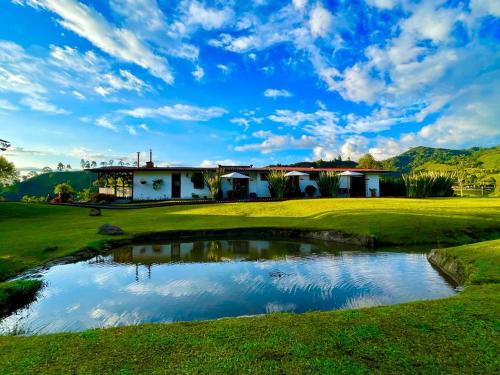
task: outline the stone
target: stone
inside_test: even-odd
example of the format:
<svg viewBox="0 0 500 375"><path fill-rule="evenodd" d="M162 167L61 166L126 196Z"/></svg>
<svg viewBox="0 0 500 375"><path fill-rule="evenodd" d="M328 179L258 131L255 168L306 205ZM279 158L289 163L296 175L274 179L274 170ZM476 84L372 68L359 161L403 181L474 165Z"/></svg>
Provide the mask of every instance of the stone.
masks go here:
<svg viewBox="0 0 500 375"><path fill-rule="evenodd" d="M111 225L112 224L102 224L98 231L98 234L115 235L119 235L124 234L124 232L120 227Z"/></svg>
<svg viewBox="0 0 500 375"><path fill-rule="evenodd" d="M89 214L91 216L101 216L101 210L98 208L91 208Z"/></svg>

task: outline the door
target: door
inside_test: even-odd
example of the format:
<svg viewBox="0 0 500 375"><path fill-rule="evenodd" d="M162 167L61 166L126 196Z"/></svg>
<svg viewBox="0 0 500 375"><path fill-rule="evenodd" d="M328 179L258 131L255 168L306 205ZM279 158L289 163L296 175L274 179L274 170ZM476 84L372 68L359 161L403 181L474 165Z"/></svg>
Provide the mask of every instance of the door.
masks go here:
<svg viewBox="0 0 500 375"><path fill-rule="evenodd" d="M351 181L351 197L365 197L366 195L366 189L365 180L364 176L362 177L350 177Z"/></svg>
<svg viewBox="0 0 500 375"><path fill-rule="evenodd" d="M181 174L179 173L173 173L172 176L172 192L171 197L174 198L180 198L181 196Z"/></svg>

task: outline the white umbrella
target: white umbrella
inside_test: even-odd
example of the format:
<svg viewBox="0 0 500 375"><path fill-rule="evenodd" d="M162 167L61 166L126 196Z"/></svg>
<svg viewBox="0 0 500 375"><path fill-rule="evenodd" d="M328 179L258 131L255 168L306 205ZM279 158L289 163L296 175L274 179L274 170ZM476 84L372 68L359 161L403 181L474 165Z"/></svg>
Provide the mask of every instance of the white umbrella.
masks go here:
<svg viewBox="0 0 500 375"><path fill-rule="evenodd" d="M250 179L250 177L240 173L236 172L231 172L233 173L226 174L221 176L221 178L225 178L232 179L230 178L237 179Z"/></svg>
<svg viewBox="0 0 500 375"><path fill-rule="evenodd" d="M346 171L339 174L339 175L343 176L358 177L362 177L363 175L362 173L350 171Z"/></svg>
<svg viewBox="0 0 500 375"><path fill-rule="evenodd" d="M296 171L290 171L292 172L288 172L284 175L287 177L300 176L306 176L310 175L307 173Z"/></svg>

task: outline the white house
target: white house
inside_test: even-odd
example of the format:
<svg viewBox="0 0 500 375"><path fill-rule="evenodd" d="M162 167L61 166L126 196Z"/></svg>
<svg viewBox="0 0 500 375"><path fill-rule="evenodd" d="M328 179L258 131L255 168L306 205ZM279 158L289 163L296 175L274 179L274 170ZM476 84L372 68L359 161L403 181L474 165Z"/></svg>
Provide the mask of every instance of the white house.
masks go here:
<svg viewBox="0 0 500 375"><path fill-rule="evenodd" d="M206 199L210 198L210 192L204 180L204 173L215 172L218 168L229 177L222 179L222 199L244 199L267 198L271 197L266 176L271 169L282 170L292 175L289 179L289 190L293 196L306 196L306 188L310 185L316 189L312 196L320 196L317 180L321 171L333 171L340 174L340 196L362 197L378 197L380 193L379 179L381 174L386 171L373 169L339 168L270 167L236 166L220 166L216 168L190 167L155 167L150 160L145 167L125 167L117 166L96 168L90 170L96 173L101 183L99 193L112 194L119 198L138 200L179 200ZM105 181L118 181L110 187L105 187ZM230 178L238 175L243 178Z"/></svg>

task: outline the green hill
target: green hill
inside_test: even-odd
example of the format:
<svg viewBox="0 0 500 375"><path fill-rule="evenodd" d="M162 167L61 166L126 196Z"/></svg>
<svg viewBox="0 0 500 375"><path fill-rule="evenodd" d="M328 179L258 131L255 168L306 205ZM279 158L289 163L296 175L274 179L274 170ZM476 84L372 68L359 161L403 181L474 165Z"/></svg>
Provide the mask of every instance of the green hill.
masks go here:
<svg viewBox="0 0 500 375"><path fill-rule="evenodd" d="M11 192L4 193L3 196L6 200L20 200L24 195L37 196L45 196L48 194L53 194L54 186L60 183L69 182L77 192L85 188L90 187L92 182L96 177L94 173L85 171L67 171L65 172L56 172L44 173L21 182L20 182L13 187Z"/></svg>
<svg viewBox="0 0 500 375"><path fill-rule="evenodd" d="M386 160L386 162L392 163L401 173L408 173L412 171L427 170L449 170L454 157L459 156L466 156L477 168L488 169L500 169L500 146L489 148L474 147L469 149L457 150L450 149L434 148L420 146L411 149L399 155Z"/></svg>

